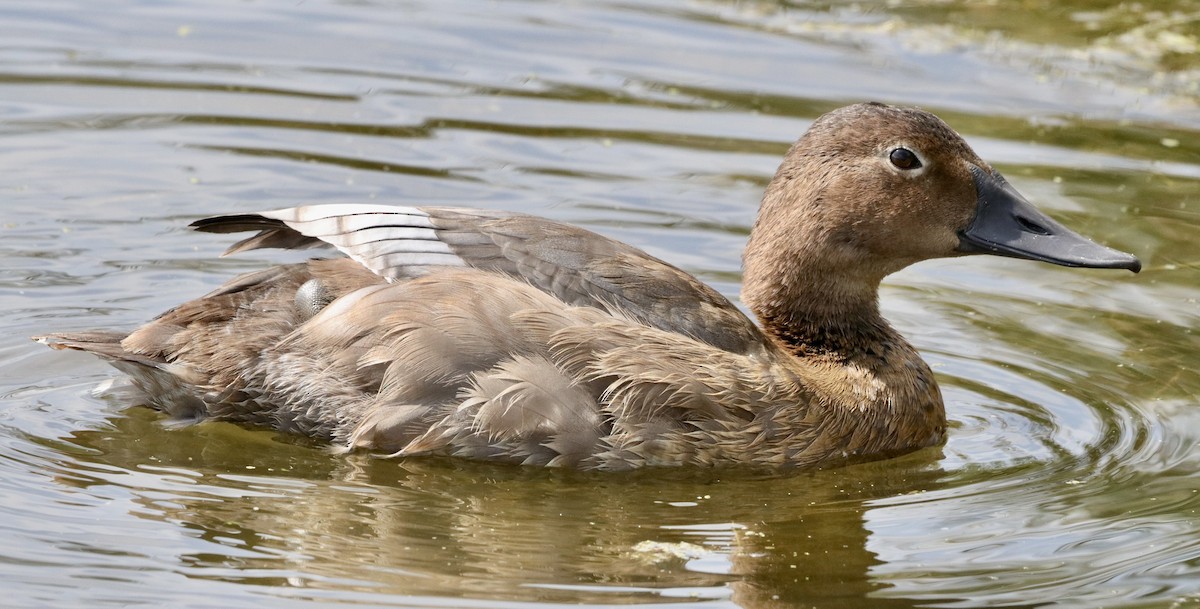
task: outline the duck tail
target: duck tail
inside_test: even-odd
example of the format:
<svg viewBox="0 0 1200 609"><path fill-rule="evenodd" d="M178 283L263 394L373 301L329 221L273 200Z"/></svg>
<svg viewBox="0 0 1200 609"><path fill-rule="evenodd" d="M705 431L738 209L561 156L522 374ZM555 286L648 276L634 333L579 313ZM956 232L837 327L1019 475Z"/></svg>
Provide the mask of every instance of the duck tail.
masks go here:
<svg viewBox="0 0 1200 609"><path fill-rule="evenodd" d="M194 385L196 380L187 368L164 360L128 351L123 347L122 342L129 335L119 332L97 331L55 333L32 337L36 341L57 349L67 349L87 352L100 357L132 379L134 387L140 390L148 400L144 403L164 412L172 418L174 423L189 423L201 420L207 416L207 407L202 396Z"/></svg>
<svg viewBox="0 0 1200 609"><path fill-rule="evenodd" d="M122 342L128 335L124 333L108 331L86 331L76 332L53 333L32 337L33 340L58 350L67 349L88 352L111 362L124 362L158 368L164 362L148 357L129 352L122 346Z"/></svg>

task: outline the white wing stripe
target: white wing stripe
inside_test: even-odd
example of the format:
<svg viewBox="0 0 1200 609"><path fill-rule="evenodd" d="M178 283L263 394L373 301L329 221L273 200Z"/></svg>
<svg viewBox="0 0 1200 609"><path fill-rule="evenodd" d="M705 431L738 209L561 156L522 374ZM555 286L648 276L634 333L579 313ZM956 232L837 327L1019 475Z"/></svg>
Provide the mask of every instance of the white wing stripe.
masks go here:
<svg viewBox="0 0 1200 609"><path fill-rule="evenodd" d="M385 274L395 268L409 266L465 266L464 261L456 255L436 253L396 253L386 254L371 260L381 262L382 264L371 264L367 268L380 269L385 269Z"/></svg>
<svg viewBox="0 0 1200 609"><path fill-rule="evenodd" d="M329 243L365 267L385 277L394 278L409 275L414 267L429 266L467 266L466 262L443 241L428 214L418 208L367 204L327 204L259 212L262 217L280 221L302 235Z"/></svg>
<svg viewBox="0 0 1200 609"><path fill-rule="evenodd" d="M322 240L338 247L354 248L377 242L403 242L407 241L426 242L434 242L440 244L443 251L449 251L448 246L441 241L437 233L431 229L422 229L406 227L381 226L347 233L320 235Z"/></svg>
<svg viewBox="0 0 1200 609"><path fill-rule="evenodd" d="M261 216L290 223L299 222L312 222L340 216L352 216L368 214L376 214L401 217L407 216L421 219L415 221L427 223L428 214L415 207L402 207L385 205L365 204L324 204L274 210L257 213Z"/></svg>
<svg viewBox="0 0 1200 609"><path fill-rule="evenodd" d="M314 236L352 232L369 228L384 226L393 226L432 230L434 224L426 217L401 214L361 214L346 216L334 216L315 220L303 221L282 220L288 226L303 234Z"/></svg>
<svg viewBox="0 0 1200 609"><path fill-rule="evenodd" d="M436 241L378 241L352 248L347 248L346 251L351 251L366 258L374 258L393 253L427 253L452 255L457 257L446 244Z"/></svg>

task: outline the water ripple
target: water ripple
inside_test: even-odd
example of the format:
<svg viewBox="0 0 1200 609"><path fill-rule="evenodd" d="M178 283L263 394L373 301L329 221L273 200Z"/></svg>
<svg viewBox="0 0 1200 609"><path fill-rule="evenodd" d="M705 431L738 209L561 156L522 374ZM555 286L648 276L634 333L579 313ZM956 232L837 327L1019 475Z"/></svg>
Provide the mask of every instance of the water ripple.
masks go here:
<svg viewBox="0 0 1200 609"><path fill-rule="evenodd" d="M1200 187L1192 55L1157 52L1187 42L1196 11L1192 0L1177 0L1171 20L1132 5L1095 12L1077 2L1013 12L1000 5L923 1L883 6L653 1L639 3L447 2L119 3L114 7L53 0L0 8L9 37L0 42L0 192L5 196L0 301L10 342L0 346L0 537L0 566L10 602L27 606L121 604L200 607L321 605L526 607L554 603L772 607L1059 606L1192 606L1197 601L1200 414L1194 356L1200 346L1196 201ZM331 454L306 440L222 424L170 428L129 393L91 393L116 373L86 356L48 351L23 337L52 329L128 328L227 277L283 258L273 252L218 261L224 242L185 231L196 215L277 207L299 201L382 201L510 208L583 224L679 264L736 298L740 252L762 189L789 144L819 113L859 98L927 104L957 127L1026 194L1073 227L1145 257L1148 270L1136 277L973 259L926 263L889 279L881 298L887 314L934 364L952 419L947 444L886 461L812 473L642 472L620 477L537 471L437 460L394 461ZM1038 24L1071 34L1059 41Z"/></svg>

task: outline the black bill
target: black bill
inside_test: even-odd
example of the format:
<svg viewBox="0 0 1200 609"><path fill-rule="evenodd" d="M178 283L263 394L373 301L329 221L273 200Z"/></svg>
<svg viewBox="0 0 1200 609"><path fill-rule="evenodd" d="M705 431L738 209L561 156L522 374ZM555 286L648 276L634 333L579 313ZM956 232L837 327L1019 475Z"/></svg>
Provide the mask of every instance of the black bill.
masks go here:
<svg viewBox="0 0 1200 609"><path fill-rule="evenodd" d="M960 233L959 251L965 253L982 253L1041 261L1069 267L1112 268L1128 269L1136 273L1141 269L1141 262L1133 255L1100 245L1067 228L1038 210L998 174L990 174L973 165L971 169L977 192L977 207L976 216L968 227Z"/></svg>

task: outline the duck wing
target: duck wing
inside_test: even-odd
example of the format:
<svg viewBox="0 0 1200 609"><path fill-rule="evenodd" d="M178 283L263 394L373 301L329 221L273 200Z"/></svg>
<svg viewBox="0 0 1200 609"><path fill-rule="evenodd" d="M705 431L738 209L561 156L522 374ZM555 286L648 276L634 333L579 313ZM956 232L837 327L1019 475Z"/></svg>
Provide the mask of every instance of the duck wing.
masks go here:
<svg viewBox="0 0 1200 609"><path fill-rule="evenodd" d="M445 207L404 207L368 204L327 204L207 218L195 222L190 226L206 233L259 232L231 246L225 255L261 248L296 249L331 245L371 271L392 281L425 275L441 267L468 267L509 276L534 286L570 305L593 307L632 318L653 327L682 334L727 351L745 353L760 351L766 340L756 326L726 298L683 271L636 248L578 227L520 213Z"/></svg>

